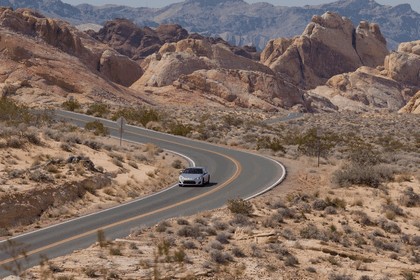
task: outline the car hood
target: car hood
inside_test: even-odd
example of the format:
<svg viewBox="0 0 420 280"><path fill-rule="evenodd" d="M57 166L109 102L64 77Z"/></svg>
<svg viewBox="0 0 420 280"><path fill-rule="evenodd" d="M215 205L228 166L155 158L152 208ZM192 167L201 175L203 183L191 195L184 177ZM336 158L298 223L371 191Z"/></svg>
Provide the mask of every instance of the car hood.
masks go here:
<svg viewBox="0 0 420 280"><path fill-rule="evenodd" d="M201 177L203 175L201 174L181 174L180 177L183 176L181 177L187 180L193 180Z"/></svg>

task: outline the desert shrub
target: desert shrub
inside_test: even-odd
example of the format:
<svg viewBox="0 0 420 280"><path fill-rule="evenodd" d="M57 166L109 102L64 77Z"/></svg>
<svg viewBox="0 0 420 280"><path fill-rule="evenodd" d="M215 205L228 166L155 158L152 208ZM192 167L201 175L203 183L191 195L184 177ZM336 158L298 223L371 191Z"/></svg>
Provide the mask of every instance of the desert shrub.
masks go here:
<svg viewBox="0 0 420 280"><path fill-rule="evenodd" d="M329 275L328 279L331 280L351 280L354 278L350 275L342 274L337 274L333 273Z"/></svg>
<svg viewBox="0 0 420 280"><path fill-rule="evenodd" d="M82 143L86 146L92 149L97 151L101 150L101 149L103 145L102 143L97 141L91 140L86 140Z"/></svg>
<svg viewBox="0 0 420 280"><path fill-rule="evenodd" d="M70 152L74 151L73 150L73 148L74 146L68 143L62 143L61 142L60 147L63 151Z"/></svg>
<svg viewBox="0 0 420 280"><path fill-rule="evenodd" d="M90 104L85 114L92 115L99 117L103 117L107 115L110 112L109 107L107 104L101 103L92 103L94 104Z"/></svg>
<svg viewBox="0 0 420 280"><path fill-rule="evenodd" d="M246 215L248 216L252 214L253 210L253 208L252 203L243 199L237 198L239 199L231 199L227 201L228 209L234 214L239 214Z"/></svg>
<svg viewBox="0 0 420 280"><path fill-rule="evenodd" d="M180 225L188 225L190 224L188 220L182 218L178 218L180 219L177 219L177 224Z"/></svg>
<svg viewBox="0 0 420 280"><path fill-rule="evenodd" d="M117 256L122 256L122 253L120 248L118 247L111 247L109 250L110 255Z"/></svg>
<svg viewBox="0 0 420 280"><path fill-rule="evenodd" d="M128 164L135 169L138 169L139 167L137 163L133 161L129 161Z"/></svg>
<svg viewBox="0 0 420 280"><path fill-rule="evenodd" d="M1 97L0 100L0 121L5 121L12 124L16 124L24 122L25 123L29 123L33 117L30 113L28 108L27 107L22 105L18 105L16 102L11 99L5 97Z"/></svg>
<svg viewBox="0 0 420 280"><path fill-rule="evenodd" d="M183 124L178 122L173 122L169 124L169 133L176 135L182 136L186 136L191 133L192 129L192 126Z"/></svg>
<svg viewBox="0 0 420 280"><path fill-rule="evenodd" d="M215 240L211 242L210 242L209 246L211 249L220 250L224 249L224 248L221 242L220 242L216 240Z"/></svg>
<svg viewBox="0 0 420 280"><path fill-rule="evenodd" d="M329 207L339 208L344 209L346 208L346 201L343 199L335 198L331 199L331 198L327 196L325 200L325 201Z"/></svg>
<svg viewBox="0 0 420 280"><path fill-rule="evenodd" d="M216 236L217 234L217 232L215 228L210 226L206 226L201 230L205 232L210 236Z"/></svg>
<svg viewBox="0 0 420 280"><path fill-rule="evenodd" d="M62 103L61 107L65 110L71 111L75 111L81 108L81 104L75 99L72 98Z"/></svg>
<svg viewBox="0 0 420 280"><path fill-rule="evenodd" d="M185 249L195 249L197 248L196 244L192 241L186 240L188 241L184 241L183 240L182 245Z"/></svg>
<svg viewBox="0 0 420 280"><path fill-rule="evenodd" d="M360 224L362 225L369 226L374 225L374 223L371 219L365 212L358 210L352 212L354 220Z"/></svg>
<svg viewBox="0 0 420 280"><path fill-rule="evenodd" d="M241 226L246 226L252 224L252 222L249 216L240 214L235 214L232 220L230 220L230 224L232 225Z"/></svg>
<svg viewBox="0 0 420 280"><path fill-rule="evenodd" d="M268 136L265 136L263 137L258 138L257 143L257 150L262 149L270 149L276 152L279 151L285 153L286 151L285 147L282 144L282 140L276 137L273 138Z"/></svg>
<svg viewBox="0 0 420 280"><path fill-rule="evenodd" d="M404 216L404 212L403 209L396 205L392 203L391 203L382 206L383 210L386 214L391 214L400 216Z"/></svg>
<svg viewBox="0 0 420 280"><path fill-rule="evenodd" d="M324 233L317 228L316 225L312 224L308 224L300 230L300 235L302 238L309 239L315 239L322 240L326 241L327 237Z"/></svg>
<svg viewBox="0 0 420 280"><path fill-rule="evenodd" d="M401 233L401 230L399 226L395 222L389 221L383 218L382 218L377 221L378 226L379 226L384 230L387 232L397 234L397 233Z"/></svg>
<svg viewBox="0 0 420 280"><path fill-rule="evenodd" d="M387 242L383 241L378 238L376 238L373 242L373 243L375 247L380 249L389 251L398 252L400 251L400 245L396 243L391 242Z"/></svg>
<svg viewBox="0 0 420 280"><path fill-rule="evenodd" d="M234 116L230 114L223 116L223 118L222 118L224 122L227 126L234 126L238 127L242 125L243 124L243 120L236 116Z"/></svg>
<svg viewBox="0 0 420 280"><path fill-rule="evenodd" d="M29 174L29 179L36 182L52 182L54 181L52 177L49 175L42 172L38 170L35 170Z"/></svg>
<svg viewBox="0 0 420 280"><path fill-rule="evenodd" d="M270 216L265 218L262 222L262 224L263 226L269 228L267 227L273 228L277 227L279 224L284 222L283 217L284 216L278 213L276 213Z"/></svg>
<svg viewBox="0 0 420 280"><path fill-rule="evenodd" d="M288 240L296 240L296 237L294 233L291 229L286 228L286 230L285 228L282 232L282 236Z"/></svg>
<svg viewBox="0 0 420 280"><path fill-rule="evenodd" d="M284 260L284 264L287 266L291 266L293 267L299 264L299 261L298 260L294 255L290 254L289 255L288 254Z"/></svg>
<svg viewBox="0 0 420 280"><path fill-rule="evenodd" d="M251 255L252 257L261 258L263 255L260 248L256 245L258 244L252 243L250 247L251 251Z"/></svg>
<svg viewBox="0 0 420 280"><path fill-rule="evenodd" d="M318 129L314 128L309 130L305 133L297 137L298 152L305 155L310 156L316 156L327 157L336 144L339 140L338 136L330 132L325 132L318 136L317 134L317 130Z"/></svg>
<svg viewBox="0 0 420 280"><path fill-rule="evenodd" d="M108 128L104 126L104 124L97 120L91 122L89 122L85 124L85 129L89 131L91 131L96 135L105 136L109 134L109 132Z"/></svg>
<svg viewBox="0 0 420 280"><path fill-rule="evenodd" d="M23 148L23 147L25 143L24 141L16 136L12 136L6 140L6 146L10 148L19 149Z"/></svg>
<svg viewBox="0 0 420 280"><path fill-rule="evenodd" d="M322 199L316 199L312 204L313 209L320 211L324 210L328 206L327 202L326 202Z"/></svg>
<svg viewBox="0 0 420 280"><path fill-rule="evenodd" d="M411 244L419 248L420 248L420 236L414 235L416 236L412 236L410 239L410 244Z"/></svg>
<svg viewBox="0 0 420 280"><path fill-rule="evenodd" d="M326 210L324 210L327 215L332 215L337 214L337 211L335 207L329 206L324 209Z"/></svg>
<svg viewBox="0 0 420 280"><path fill-rule="evenodd" d="M198 226L194 226L186 225L179 229L177 233L179 236L188 237L198 238L201 234L200 229Z"/></svg>
<svg viewBox="0 0 420 280"><path fill-rule="evenodd" d="M279 215L284 219L291 219L295 218L297 214L295 209L287 208L281 208L277 210L278 215Z"/></svg>
<svg viewBox="0 0 420 280"><path fill-rule="evenodd" d="M228 244L229 242L230 236L231 235L225 232L220 232L222 233L217 234L216 239L218 241L222 244Z"/></svg>
<svg viewBox="0 0 420 280"><path fill-rule="evenodd" d="M409 187L404 190L403 194L399 199L399 203L404 206L407 207L415 207L420 206L420 195L414 192L413 188Z"/></svg>
<svg viewBox="0 0 420 280"><path fill-rule="evenodd" d="M98 277L97 273L95 269L91 267L87 267L83 269L84 274L87 276L91 278L95 278Z"/></svg>
<svg viewBox="0 0 420 280"><path fill-rule="evenodd" d="M39 136L37 131L31 130L24 132L24 135L26 139L27 139L29 143L39 146L42 145L42 142Z"/></svg>
<svg viewBox="0 0 420 280"><path fill-rule="evenodd" d="M344 167L342 169L338 170L333 173L333 182L337 185L341 187L345 187L353 185L363 185L375 188L379 187L382 182L388 181L393 178L393 171L382 166L370 166L356 165L352 164Z"/></svg>
<svg viewBox="0 0 420 280"><path fill-rule="evenodd" d="M405 270L400 274L403 276L403 279L408 280L415 280L416 278L415 274L411 271Z"/></svg>
<svg viewBox="0 0 420 280"><path fill-rule="evenodd" d="M224 230L228 229L229 225L227 223L220 221L215 221L213 224L214 228L218 230Z"/></svg>
<svg viewBox="0 0 420 280"><path fill-rule="evenodd" d="M272 205L271 203L270 205L272 209L287 208L286 204L281 200L279 200L275 201Z"/></svg>
<svg viewBox="0 0 420 280"><path fill-rule="evenodd" d="M158 111L152 108L149 108L143 107L141 108L126 108L118 110L112 117L112 120L116 120L121 117L123 117L129 122L137 124L141 124L145 127L150 121L158 122L160 121L162 117Z"/></svg>
<svg viewBox="0 0 420 280"><path fill-rule="evenodd" d="M63 138L64 142L72 144L82 144L82 137L79 135L75 133L72 133L65 135L64 140Z"/></svg>
<svg viewBox="0 0 420 280"><path fill-rule="evenodd" d="M173 168L180 169L182 168L182 162L178 159L177 159L173 161L171 165Z"/></svg>
<svg viewBox="0 0 420 280"><path fill-rule="evenodd" d="M210 257L213 262L220 264L225 264L229 262L233 261L233 260L232 256L228 253L226 252L222 252L218 250L211 250L210 253Z"/></svg>
<svg viewBox="0 0 420 280"><path fill-rule="evenodd" d="M8 172L8 175L9 179L21 178L25 173L25 170L17 169L13 169Z"/></svg>
<svg viewBox="0 0 420 280"><path fill-rule="evenodd" d="M182 249L175 250L173 254L173 259L175 262L182 263L187 259L187 256L184 250L181 248Z"/></svg>
<svg viewBox="0 0 420 280"><path fill-rule="evenodd" d="M233 247L232 250L232 254L236 257L241 257L239 258L245 257L246 257L246 256L242 250L238 247Z"/></svg>
<svg viewBox="0 0 420 280"><path fill-rule="evenodd" d="M168 227L170 227L170 223L166 221L163 221L159 223L156 227L156 231L159 232L165 232Z"/></svg>

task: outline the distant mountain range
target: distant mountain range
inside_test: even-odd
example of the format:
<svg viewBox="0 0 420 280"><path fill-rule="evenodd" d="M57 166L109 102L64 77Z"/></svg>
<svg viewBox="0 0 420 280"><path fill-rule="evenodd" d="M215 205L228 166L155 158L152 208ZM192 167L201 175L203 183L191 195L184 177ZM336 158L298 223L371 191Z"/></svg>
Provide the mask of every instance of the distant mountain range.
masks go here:
<svg viewBox="0 0 420 280"><path fill-rule="evenodd" d="M115 5L95 6L84 4L74 6L64 3L59 0L0 0L0 6L10 6L14 8L20 8L24 7L38 10L45 15L66 20L75 25L81 24L92 23L103 25L106 21L118 18L130 19L139 26L155 27L161 24L177 23L190 32L195 32L207 36L220 37L235 45L253 45L262 50L270 39L281 37L290 37L301 34L313 15L320 15L327 11L337 12L353 21L356 26L362 20L378 23L388 43L388 48L393 49L401 42L420 40L420 14L411 9L410 5L404 4L392 7L378 4L373 0L343 0L323 5L299 7L290 7L276 6L266 3L249 4L242 0L188 0L158 9L154 8L137 8Z"/></svg>

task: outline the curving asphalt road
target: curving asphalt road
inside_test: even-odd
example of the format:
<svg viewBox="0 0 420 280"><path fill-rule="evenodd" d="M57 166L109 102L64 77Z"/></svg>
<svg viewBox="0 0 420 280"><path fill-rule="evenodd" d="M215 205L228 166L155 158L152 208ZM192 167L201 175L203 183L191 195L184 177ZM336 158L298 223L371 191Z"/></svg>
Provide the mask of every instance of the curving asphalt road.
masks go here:
<svg viewBox="0 0 420 280"><path fill-rule="evenodd" d="M172 186L163 191L146 197L140 198L125 204L93 214L70 220L66 222L11 238L16 244L23 244L27 253L27 258L18 260L21 265L26 268L39 264L42 259L52 258L70 253L75 250L88 247L97 240L97 230L103 230L107 239L112 239L127 236L131 229L142 226L150 226L162 220L172 217L191 215L201 211L217 208L224 206L229 199L241 197L247 199L257 196L275 187L286 177L285 167L272 159L241 151L218 146L203 142L157 132L133 126L125 126L123 140L141 143L153 143L164 149L178 153L186 157L192 165L206 166L211 174L211 184L205 187L184 187ZM99 120L110 129L110 134L115 137L119 135L117 126L115 122L66 111L55 111L56 116L81 126L90 121ZM0 251L0 278L12 274L3 267L12 264L13 258L4 251ZM4 246L6 242L2 240L0 247Z"/></svg>

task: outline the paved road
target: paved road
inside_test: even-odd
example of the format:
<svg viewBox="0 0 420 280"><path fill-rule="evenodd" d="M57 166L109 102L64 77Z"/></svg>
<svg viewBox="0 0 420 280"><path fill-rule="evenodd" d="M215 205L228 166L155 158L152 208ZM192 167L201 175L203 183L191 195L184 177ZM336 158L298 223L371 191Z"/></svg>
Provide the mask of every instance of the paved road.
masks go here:
<svg viewBox="0 0 420 280"><path fill-rule="evenodd" d="M24 245L29 257L18 260L26 267L37 265L43 257L52 258L70 253L74 250L88 247L97 240L97 233L99 229L103 230L107 239L112 239L127 236L131 229L142 226L150 226L170 217L191 215L200 211L217 208L224 206L229 199L241 197L247 199L262 194L279 184L284 178L286 174L284 167L279 163L267 158L257 155L176 136L161 133L132 126L126 126L124 132L124 140L142 143L153 143L160 147L186 156L193 164L207 167L211 175L211 184L205 187L184 187L172 186L163 191L101 212L71 220L64 223L14 237L13 242ZM87 122L92 121L93 117L57 110L56 115L81 126ZM3 251L0 255L0 278L11 273L2 266L11 264L12 258ZM110 130L111 135L117 137L119 133L115 122L100 119ZM0 245L5 245L4 240Z"/></svg>

